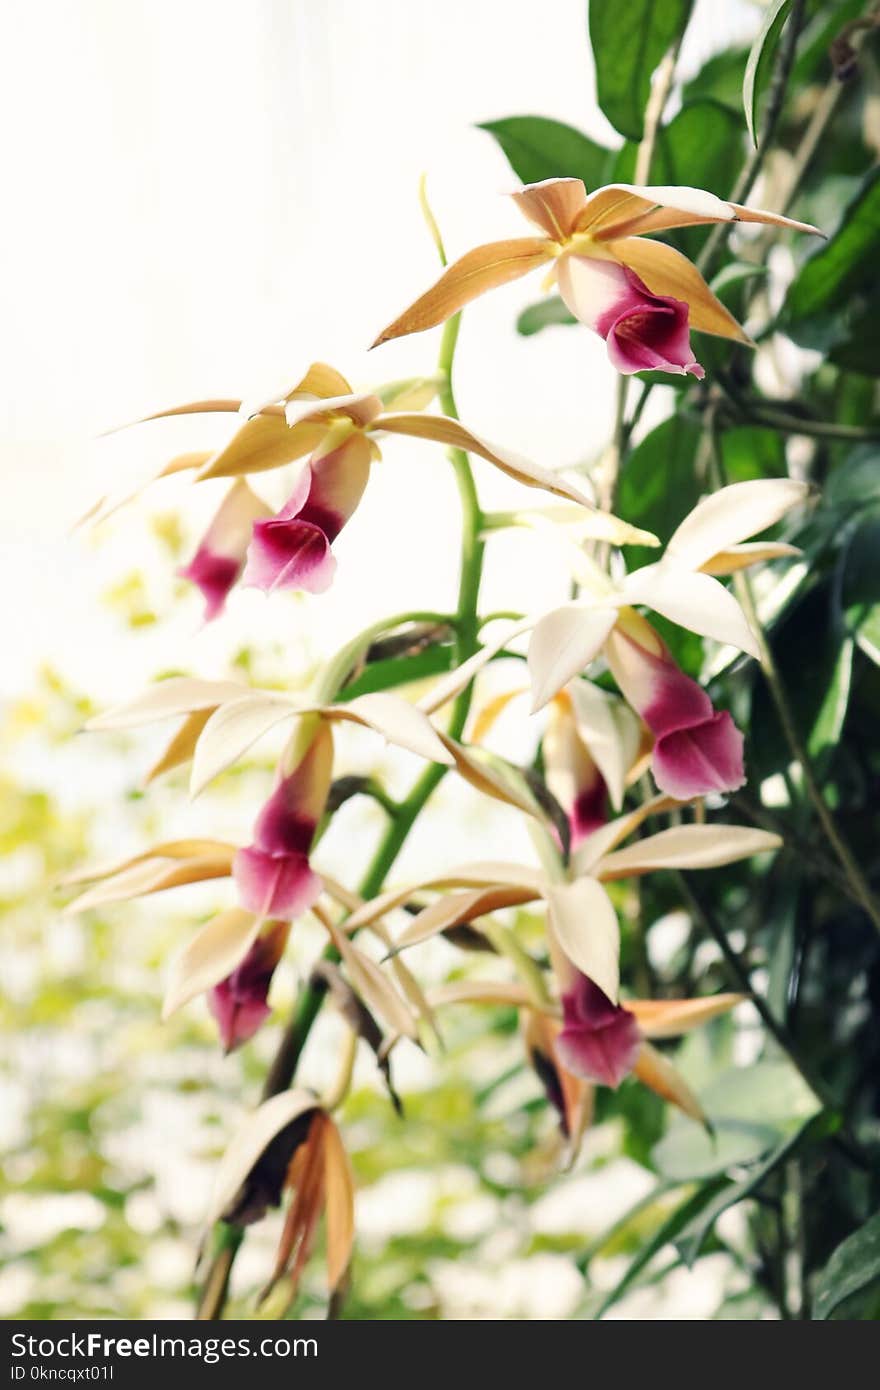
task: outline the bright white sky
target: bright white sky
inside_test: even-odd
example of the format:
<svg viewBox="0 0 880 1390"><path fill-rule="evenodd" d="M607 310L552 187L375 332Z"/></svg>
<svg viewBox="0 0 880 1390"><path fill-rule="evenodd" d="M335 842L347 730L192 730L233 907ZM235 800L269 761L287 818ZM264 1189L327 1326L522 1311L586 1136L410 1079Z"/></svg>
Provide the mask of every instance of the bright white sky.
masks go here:
<svg viewBox="0 0 880 1390"><path fill-rule="evenodd" d="M395 441L374 473L366 502L339 545L340 573L332 593L307 605L247 592L233 598L225 635L201 628L196 594L163 637L143 630L125 639L98 609L98 594L144 556L145 514L135 507L95 545L65 531L98 494L159 468L179 447L203 447L221 437L222 422L174 422L97 442L100 430L165 404L205 395L262 395L292 382L309 359L323 356L359 384L432 369L437 333L364 352L377 331L437 274L436 259L417 208L417 182L423 169L450 253L521 228L516 210L500 195L514 184L506 161L476 121L535 112L567 120L610 142L614 137L596 107L583 0L548 0L539 8L496 0L172 0L21 0L7 10L0 56L0 115L6 135L4 182L10 196L0 228L2 347L0 574L6 597L3 693L27 689L35 665L46 657L96 697L123 695L183 653L204 675L219 667L230 634L275 635L290 623L328 650L376 616L415 604L448 605L454 594L456 495L440 449ZM468 309L456 368L460 410L476 430L552 466L592 456L608 437L613 379L601 342L589 333L557 330L530 341L513 334L514 315L541 289L534 277ZM561 593L566 580L557 556L539 543L502 540L493 549L486 606L532 607ZM683 62L691 68L735 34L754 31L754 10L743 0L700 0ZM171 483L151 494L154 507L187 506L198 528L218 504L219 492ZM528 496L479 467L480 484L491 503L509 505Z"/></svg>

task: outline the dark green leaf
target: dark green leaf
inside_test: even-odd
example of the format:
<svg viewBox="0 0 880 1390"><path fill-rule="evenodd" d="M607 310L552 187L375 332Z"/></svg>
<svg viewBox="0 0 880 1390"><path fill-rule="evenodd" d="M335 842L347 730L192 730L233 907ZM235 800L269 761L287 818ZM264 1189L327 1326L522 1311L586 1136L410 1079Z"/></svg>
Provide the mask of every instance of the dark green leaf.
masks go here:
<svg viewBox="0 0 880 1390"><path fill-rule="evenodd" d="M670 123L658 131L651 167L651 182L666 185L683 184L707 189L723 197L729 194L742 157L743 129L740 117L728 107L713 99L703 98L684 105ZM613 167L612 182L633 182L638 143L628 142L619 153ZM705 229L692 229L686 233L675 234L682 248L694 255L706 233Z"/></svg>
<svg viewBox="0 0 880 1390"><path fill-rule="evenodd" d="M753 144L757 145L756 124L757 107L772 70L775 48L790 7L790 0L771 0L758 33L750 50L746 65L743 83L743 106L750 136Z"/></svg>
<svg viewBox="0 0 880 1390"><path fill-rule="evenodd" d="M588 190L604 183L610 152L575 128L559 121L539 116L516 116L480 124L479 128L488 132L497 140L517 176L526 184L559 177L575 177L583 180Z"/></svg>
<svg viewBox="0 0 880 1390"><path fill-rule="evenodd" d="M701 431L698 424L679 414L665 421L649 433L633 451L627 460L621 476L617 509L630 523L653 532L665 543L679 524L696 503L703 490L703 484L695 477L694 462ZM628 563L633 566L652 562L657 554L639 546L627 550Z"/></svg>
<svg viewBox="0 0 880 1390"><path fill-rule="evenodd" d="M696 75L683 84L682 97L685 104L699 97L710 97L730 107L740 120L742 115L742 88L745 65L747 58L747 49L724 50L709 59Z"/></svg>
<svg viewBox="0 0 880 1390"><path fill-rule="evenodd" d="M760 1163L739 1181L722 1188L710 1204L697 1215L680 1234L676 1243L684 1263L690 1268L698 1256L706 1239L718 1218L729 1208L753 1195L769 1175L794 1152L809 1133L816 1137L827 1133L835 1126L836 1120L828 1120L822 1115L809 1120L794 1133L788 1136Z"/></svg>
<svg viewBox="0 0 880 1390"><path fill-rule="evenodd" d="M793 325L825 315L838 308L854 295L873 290L876 282L877 253L880 248L880 166L867 176L855 197L845 210L837 231L802 267L789 289L783 308L784 322Z"/></svg>
<svg viewBox="0 0 880 1390"><path fill-rule="evenodd" d="M529 306L519 315L516 326L519 333L524 336L530 336L550 326L571 325L577 322L560 297L552 296L549 298Z"/></svg>
<svg viewBox="0 0 880 1390"><path fill-rule="evenodd" d="M880 1280L880 1213L877 1213L836 1248L817 1282L813 1306L813 1320L826 1320L843 1301Z"/></svg>
<svg viewBox="0 0 880 1390"><path fill-rule="evenodd" d="M880 651L877 646L880 635L880 507L862 512L841 556L841 604L844 610L847 630L856 640L861 650L872 660L880 665Z"/></svg>
<svg viewBox="0 0 880 1390"><path fill-rule="evenodd" d="M729 1069L701 1091L700 1100L716 1131L713 1137L684 1116L676 1116L664 1137L653 1151L654 1163L662 1176L677 1181L706 1178L723 1172L731 1166L755 1161L797 1130L819 1110L819 1102L795 1069L786 1061L761 1061L752 1067Z"/></svg>
<svg viewBox="0 0 880 1390"><path fill-rule="evenodd" d="M692 0L609 0L589 0L589 31L596 69L597 96L600 107L612 125L627 138L638 141L642 138L645 107L649 98L652 74L670 47L678 41L687 26L692 7Z"/></svg>
<svg viewBox="0 0 880 1390"><path fill-rule="evenodd" d="M796 727L811 756L819 761L820 777L831 756L843 726L849 693L852 659L852 640L844 628L830 584L817 586L793 606L770 634L770 642ZM750 775L756 781L779 771L791 758L766 682L759 676L754 690L751 715Z"/></svg>
<svg viewBox="0 0 880 1390"><path fill-rule="evenodd" d="M646 1240L620 1280L605 1296L593 1317L599 1319L630 1289L653 1258L664 1246L673 1242L681 1231L685 1229L716 1196L720 1185L718 1181L711 1181L702 1185L689 1197L661 1224L650 1238Z"/></svg>
<svg viewBox="0 0 880 1390"><path fill-rule="evenodd" d="M337 697L339 701L347 701L363 694L393 689L405 684L449 671L453 663L453 651L451 646L436 645L416 654L379 661L370 664L341 690Z"/></svg>

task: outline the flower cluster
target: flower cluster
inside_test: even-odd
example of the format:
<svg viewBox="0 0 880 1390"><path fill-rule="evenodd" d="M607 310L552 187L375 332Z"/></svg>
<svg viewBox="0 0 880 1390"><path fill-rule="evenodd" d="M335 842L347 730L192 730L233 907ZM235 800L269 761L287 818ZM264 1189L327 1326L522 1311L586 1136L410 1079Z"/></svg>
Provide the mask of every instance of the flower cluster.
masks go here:
<svg viewBox="0 0 880 1390"><path fill-rule="evenodd" d="M412 624L380 625L332 660L306 694L254 689L239 682L175 677L92 721L92 729L122 728L164 719L180 721L152 776L191 761L194 794L224 772L270 729L286 723L291 731L247 845L204 839L169 841L116 864L77 876L92 883L71 905L79 911L213 878L229 880L231 905L200 928L171 965L166 1015L205 994L227 1050L246 1042L267 1021L272 977L299 919L310 912L325 931L332 950L320 979L357 1040L366 1041L390 1085L389 1054L400 1039L438 1028L438 1014L457 1003L509 1003L521 1012L525 1049L573 1146L590 1119L593 1086L616 1087L631 1074L700 1121L700 1101L655 1041L677 1035L735 1006L742 996L725 994L682 1000L634 1000L621 983L619 901L608 885L655 871L714 868L777 849L777 836L705 817L746 781L743 736L697 680L683 671L643 610L750 657L759 655L757 638L723 576L795 553L780 540L753 541L805 500L806 487L790 478L733 484L705 497L676 529L659 560L627 573L619 546L658 541L597 507L582 486L482 439L453 416L430 412L436 382L355 391L336 369L315 362L289 391L259 404L217 399L175 407L160 415L223 413L234 427L219 451L175 457L162 471L230 481L227 493L183 575L202 591L207 619L218 616L235 584L321 593L333 581L336 539L355 514L385 438L403 435L479 456L521 484L554 494L569 504L554 524L575 560L576 596L548 612L506 622L500 638L477 644L478 611L458 614L457 666L412 699L386 690L349 698L345 685L376 635L405 637ZM650 368L702 377L689 337L692 329L746 342L746 335L688 260L650 233L734 219L812 231L783 217L737 206L695 189L613 185L588 195L579 179L558 179L524 188L513 198L541 234L480 247L449 267L438 283L381 334L378 342L440 324L481 293L545 265L574 316L604 337L612 364L623 374ZM530 818L542 866L477 861L362 897L321 868L320 836L334 809L334 728L340 721L360 724ZM250 1116L222 1164L211 1215L241 1227L292 1193L271 1286L287 1272L295 1289L322 1211L327 1211L329 1286L343 1279L352 1243L352 1179L332 1110L348 1088L330 1100L303 1090L281 1091ZM480 745L490 720L479 717L464 740L469 695L490 660L523 660L513 644L526 633L531 706L540 748L537 775L491 756ZM461 980L424 992L402 955L438 933L453 941L463 929L508 966L505 978ZM546 961L535 958L497 913L537 903L546 921ZM300 464L275 514L251 486L251 475ZM381 962L363 944L369 933L381 944Z"/></svg>

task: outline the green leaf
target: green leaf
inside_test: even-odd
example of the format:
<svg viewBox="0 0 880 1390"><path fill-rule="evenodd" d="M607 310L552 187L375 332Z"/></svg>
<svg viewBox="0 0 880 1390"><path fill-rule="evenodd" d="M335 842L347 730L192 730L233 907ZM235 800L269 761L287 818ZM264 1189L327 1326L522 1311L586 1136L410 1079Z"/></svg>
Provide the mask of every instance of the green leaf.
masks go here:
<svg viewBox="0 0 880 1390"><path fill-rule="evenodd" d="M676 1242L684 1263L690 1268L698 1257L705 1241L718 1219L726 1210L754 1194L770 1174L787 1159L809 1134L815 1137L823 1136L835 1128L839 1122L836 1117L817 1116L807 1121L775 1147L768 1156L739 1181L723 1188L708 1206L703 1209L682 1231Z"/></svg>
<svg viewBox="0 0 880 1390"><path fill-rule="evenodd" d="M605 1296L593 1316L596 1321L601 1318L632 1286L657 1253L666 1245L674 1241L681 1231L685 1229L715 1197L719 1189L718 1181L710 1181L701 1186L690 1196L661 1224L650 1238L646 1240L620 1280Z"/></svg>
<svg viewBox="0 0 880 1390"><path fill-rule="evenodd" d="M845 631L831 584L817 585L789 609L770 634L770 643L798 733L813 758L818 761L817 772L821 778L835 750L846 713L850 684L852 658L852 637ZM789 764L790 752L765 680L758 674L753 694L751 712L750 769L754 779L768 777Z"/></svg>
<svg viewBox="0 0 880 1390"><path fill-rule="evenodd" d="M657 132L649 182L666 185L678 184L705 188L723 197L729 194L737 169L742 161L743 131L741 118L727 106L710 97L686 103L672 120ZM634 178L638 145L629 141L620 151L614 164L611 180L615 182L632 182ZM705 228L675 234L682 247L694 255L706 233Z"/></svg>
<svg viewBox="0 0 880 1390"><path fill-rule="evenodd" d="M816 1283L813 1307L813 1320L827 1320L835 1309L848 1298L880 1280L880 1213L877 1213L836 1248Z"/></svg>
<svg viewBox="0 0 880 1390"><path fill-rule="evenodd" d="M577 320L569 311L559 296L551 297L529 306L521 312L516 322L517 331L524 336L531 336L551 326L576 324Z"/></svg>
<svg viewBox="0 0 880 1390"><path fill-rule="evenodd" d="M791 328L828 317L857 296L868 294L875 290L877 257L880 246L880 166L868 174L854 198L845 209L839 227L829 241L804 263L788 291L782 313L783 321ZM805 341L798 333L797 341Z"/></svg>
<svg viewBox="0 0 880 1390"><path fill-rule="evenodd" d="M339 692L337 698L341 702L346 702L363 694L393 689L432 676L447 673L452 667L454 656L452 646L434 645L417 654L386 659L371 663Z"/></svg>
<svg viewBox="0 0 880 1390"><path fill-rule="evenodd" d="M486 131L496 139L517 176L526 184L559 177L575 177L583 180L588 191L604 183L610 151L570 125L540 116L516 116L480 124L478 128Z"/></svg>
<svg viewBox="0 0 880 1390"><path fill-rule="evenodd" d="M698 500L703 489L695 475L694 458L702 430L697 423L678 413L662 422L639 443L627 459L621 476L618 498L618 511L634 525L652 531L664 543ZM653 562L657 553L642 547L630 547L626 552L630 567Z"/></svg>
<svg viewBox="0 0 880 1390"><path fill-rule="evenodd" d="M727 430L721 435L720 446L726 477L730 483L785 476L786 472L785 446L783 437L776 431L762 427L744 426Z"/></svg>
<svg viewBox="0 0 880 1390"><path fill-rule="evenodd" d="M757 147L756 124L757 106L769 78L772 67L772 59L781 30L787 17L791 0L771 0L758 33L750 50L746 65L743 83L743 106L750 137Z"/></svg>
<svg viewBox="0 0 880 1390"><path fill-rule="evenodd" d="M723 1172L731 1166L755 1161L798 1130L819 1111L821 1104L788 1060L760 1062L753 1066L725 1071L700 1092L701 1102L715 1129L714 1137L680 1115L673 1119L666 1134L652 1152L655 1164L661 1176L677 1181L703 1179Z"/></svg>
<svg viewBox="0 0 880 1390"><path fill-rule="evenodd" d="M698 97L710 97L728 106L735 111L738 118L742 118L742 86L747 53L746 48L726 50L710 58L694 77L684 83L682 89L682 99L686 103Z"/></svg>
<svg viewBox="0 0 880 1390"><path fill-rule="evenodd" d="M637 141L642 138L644 127L644 111L650 95L651 77L667 51L683 34L691 14L693 0L589 0L589 34L595 61L598 104L611 124L628 139Z"/></svg>
<svg viewBox="0 0 880 1390"><path fill-rule="evenodd" d="M880 636L880 508L874 507L864 511L860 516L841 557L840 592L847 630L854 637L860 648L874 663L880 663L878 640Z"/></svg>

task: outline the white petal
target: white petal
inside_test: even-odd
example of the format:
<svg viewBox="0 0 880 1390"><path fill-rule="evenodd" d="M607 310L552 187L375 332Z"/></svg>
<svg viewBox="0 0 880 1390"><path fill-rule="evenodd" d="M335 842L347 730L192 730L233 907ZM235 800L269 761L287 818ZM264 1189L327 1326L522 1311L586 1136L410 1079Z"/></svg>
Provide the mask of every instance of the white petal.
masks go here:
<svg viewBox="0 0 880 1390"><path fill-rule="evenodd" d="M706 574L684 570L664 561L635 571L626 578L620 590L621 601L628 604L642 604L693 632L739 648L758 659L760 654L757 641L737 600L719 581Z"/></svg>
<svg viewBox="0 0 880 1390"><path fill-rule="evenodd" d="M531 677L534 712L540 709L594 659L615 623L617 615L613 609L593 607L582 603L570 603L550 612L537 623L531 638L528 655L528 664Z"/></svg>
<svg viewBox="0 0 880 1390"><path fill-rule="evenodd" d="M235 1197L243 1183L272 1140L299 1116L319 1106L315 1094L302 1088L283 1092L260 1105L256 1111L248 1114L220 1160L206 1221L209 1225L221 1217Z"/></svg>
<svg viewBox="0 0 880 1390"><path fill-rule="evenodd" d="M616 913L604 888L593 878L586 877L569 884L548 886L549 924L567 958L616 1004L618 998L620 934Z"/></svg>
<svg viewBox="0 0 880 1390"><path fill-rule="evenodd" d="M606 784L614 808L619 809L623 798L626 776L636 756L640 742L640 723L637 717L623 701L582 680L575 680L568 685L567 692L571 699L578 733L586 744Z"/></svg>
<svg viewBox="0 0 880 1390"><path fill-rule="evenodd" d="M251 691L245 697L220 705L207 721L194 750L189 793L195 797L218 775L233 764L268 730L299 712L296 705L287 697L264 691Z"/></svg>
<svg viewBox="0 0 880 1390"><path fill-rule="evenodd" d="M460 666L440 679L424 697L418 701L417 707L426 714L434 713L456 696L471 682L496 654L517 636L533 627L534 619L525 620L505 624L500 633Z"/></svg>
<svg viewBox="0 0 880 1390"><path fill-rule="evenodd" d="M379 733L389 742L433 762L451 766L455 761L424 712L401 697L387 692L375 692L358 697L347 703L324 707L322 712L326 718L360 723Z"/></svg>
<svg viewBox="0 0 880 1390"><path fill-rule="evenodd" d="M109 730L133 727L178 715L210 708L232 699L237 699L249 693L247 687L240 683L225 681L214 681L185 677L176 677L161 681L133 699L113 707L89 721L85 727L89 731Z"/></svg>
<svg viewBox="0 0 880 1390"><path fill-rule="evenodd" d="M689 869L706 869L721 866L781 847L783 842L779 836L753 828L718 824L699 825L695 824L665 830L605 856L596 866L595 873L605 881L666 868Z"/></svg>
<svg viewBox="0 0 880 1390"><path fill-rule="evenodd" d="M622 265L615 260L566 254L558 263L557 278L560 294L569 311L582 323L595 329L599 321L611 312L619 302L622 306L631 295L626 273Z"/></svg>
<svg viewBox="0 0 880 1390"><path fill-rule="evenodd" d="M666 556L680 566L697 569L718 553L766 529L777 522L791 508L804 501L811 491L808 484L785 478L737 483L722 489L702 499L678 527L668 544Z"/></svg>
<svg viewBox="0 0 880 1390"><path fill-rule="evenodd" d="M234 971L247 954L259 934L262 923L258 918L240 908L234 908L218 915L205 924L172 960L161 1018L166 1019L196 996L214 987Z"/></svg>

